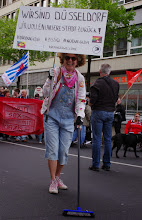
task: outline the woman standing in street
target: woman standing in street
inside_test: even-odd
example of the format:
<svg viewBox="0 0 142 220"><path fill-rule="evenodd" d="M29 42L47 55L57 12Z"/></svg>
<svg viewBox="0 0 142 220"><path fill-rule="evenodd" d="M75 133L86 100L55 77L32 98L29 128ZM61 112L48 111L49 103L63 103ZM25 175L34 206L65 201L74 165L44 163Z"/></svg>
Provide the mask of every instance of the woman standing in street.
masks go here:
<svg viewBox="0 0 142 220"><path fill-rule="evenodd" d="M86 95L85 82L83 75L75 68L85 64L85 55L67 54L59 54L60 64L61 62L61 67L56 68L53 70L54 74L54 78L52 92L51 102L47 119L46 111L47 109L50 90L51 79L50 75L46 81L43 87L43 94L45 98L42 106L41 113L44 114L44 132L46 151L45 157L48 159L48 164L51 177L51 181L49 189L49 193L58 193L58 189L66 189L68 188L63 182L60 178L60 174L62 170L64 165L67 164L68 154L69 148L71 144L74 130L74 120L75 114L77 117L77 124L80 125L82 124L82 118L84 118L85 100Z"/></svg>

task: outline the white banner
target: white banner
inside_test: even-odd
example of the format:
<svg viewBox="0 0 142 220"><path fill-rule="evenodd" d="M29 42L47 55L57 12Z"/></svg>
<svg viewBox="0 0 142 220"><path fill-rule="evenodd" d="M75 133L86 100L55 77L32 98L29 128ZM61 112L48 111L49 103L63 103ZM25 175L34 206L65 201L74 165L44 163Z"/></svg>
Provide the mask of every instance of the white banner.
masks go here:
<svg viewBox="0 0 142 220"><path fill-rule="evenodd" d="M46 51L66 53L93 55L99 56L102 55L105 35L108 11L104 10L81 9L65 8L40 7L26 6L21 6L20 8L17 26L14 41L13 48L19 49L32 50Z"/></svg>

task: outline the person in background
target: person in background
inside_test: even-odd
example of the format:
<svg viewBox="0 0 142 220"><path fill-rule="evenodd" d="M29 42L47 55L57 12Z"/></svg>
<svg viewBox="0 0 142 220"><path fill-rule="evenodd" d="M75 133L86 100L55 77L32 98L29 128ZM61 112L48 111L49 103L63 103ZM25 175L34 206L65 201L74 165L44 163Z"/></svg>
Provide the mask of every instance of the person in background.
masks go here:
<svg viewBox="0 0 142 220"><path fill-rule="evenodd" d="M9 98L10 96L10 90L8 89L4 89L3 94L5 98Z"/></svg>
<svg viewBox="0 0 142 220"><path fill-rule="evenodd" d="M140 113L139 112L135 113L135 114L133 119L128 121L125 127L125 132L126 136L125 140L128 145L129 142L129 146L132 145L133 145L133 147L137 145L138 143L139 147L139 151L142 151L142 123L140 119Z"/></svg>
<svg viewBox="0 0 142 220"><path fill-rule="evenodd" d="M84 65L86 60L85 55L67 54L63 53L58 55L62 66L56 68L52 70L52 75L54 75L53 89L51 99L52 99L47 118L46 112L48 104L48 100L50 91L51 77L47 79L43 87L43 94L45 98L42 106L41 113L44 114L44 137L46 149L46 153L45 156L48 160L48 164L51 178L51 182L49 188L49 193L58 193L58 189L62 189L66 190L68 188L63 182L60 178L61 172L65 164L67 164L69 148L71 144L74 130L74 121L75 113L77 118L76 122L77 126L82 125L82 119L85 115L84 111L85 109L85 95L86 97L85 81L84 77L76 68Z"/></svg>
<svg viewBox="0 0 142 220"><path fill-rule="evenodd" d="M88 116L86 117L87 112L85 115L86 120L85 124L86 126L86 130L85 145L88 143L88 140L90 144L92 138L91 137L91 132L92 134L91 127L91 106L89 105L90 99L90 94L88 91L86 94L86 108L89 113L89 118Z"/></svg>
<svg viewBox="0 0 142 220"><path fill-rule="evenodd" d="M39 140L38 141L41 145L42 143L42 141L43 133L39 134L41 135L34 135L37 137L35 138ZM40 100L40 97L38 93L36 93L34 97L36 99Z"/></svg>
<svg viewBox="0 0 142 220"><path fill-rule="evenodd" d="M18 96L18 98L22 98L27 99L28 98L27 91L28 90L24 89L20 92L22 93Z"/></svg>
<svg viewBox="0 0 142 220"><path fill-rule="evenodd" d="M23 136L18 136L16 137L16 141L19 142L20 140L24 142L27 142L27 135L21 135ZM27 90L25 89L23 89L21 93L22 94L18 96L18 98L22 98L27 99L28 98L27 94Z"/></svg>
<svg viewBox="0 0 142 220"><path fill-rule="evenodd" d="M114 115L114 120L113 124L115 129L115 132L116 134L121 133L121 125L122 121L126 121L125 112L124 106L121 104L121 100L120 97L119 97L116 104Z"/></svg>
<svg viewBox="0 0 142 220"><path fill-rule="evenodd" d="M90 126L91 112L91 108L88 104L88 94L86 94L86 101L85 112L85 116L83 120L83 124L81 128L80 139L81 146L80 146L81 148L85 147L85 143L86 131L86 127L89 127ZM75 124L75 128L74 132L71 146L75 145L74 144L74 141L77 139L78 135L78 129L76 123Z"/></svg>
<svg viewBox="0 0 142 220"><path fill-rule="evenodd" d="M137 114L136 112L133 119L128 121L125 127L125 134L141 134L142 132L142 122L140 120L140 113L137 112Z"/></svg>
<svg viewBox="0 0 142 220"><path fill-rule="evenodd" d="M4 97L3 90L4 92L4 88L2 87L0 87L0 97Z"/></svg>
<svg viewBox="0 0 142 220"><path fill-rule="evenodd" d="M15 88L12 96L14 98L18 98L19 96L20 90L17 88Z"/></svg>
<svg viewBox="0 0 142 220"><path fill-rule="evenodd" d="M99 171L100 159L101 154L101 150L102 132L103 134L104 151L103 160L102 158L103 164L102 169L106 170L104 171L109 171L111 163L110 162L112 145L111 147L112 128L112 124L114 119L115 104L118 99L119 87L119 83L111 78L109 75L111 71L111 66L108 64L102 64L100 68L100 77L96 80L94 84L90 89L90 103L92 111L91 116L92 131L93 135L92 144L92 165L88 168L91 170L95 171Z"/></svg>

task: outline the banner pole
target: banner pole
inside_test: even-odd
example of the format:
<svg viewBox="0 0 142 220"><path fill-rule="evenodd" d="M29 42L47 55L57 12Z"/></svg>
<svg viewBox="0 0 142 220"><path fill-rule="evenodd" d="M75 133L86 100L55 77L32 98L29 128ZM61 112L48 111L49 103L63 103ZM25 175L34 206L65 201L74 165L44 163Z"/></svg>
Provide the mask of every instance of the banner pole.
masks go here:
<svg viewBox="0 0 142 220"><path fill-rule="evenodd" d="M129 88L122 97L121 100L122 102L123 99L129 91L134 83L132 84L131 85Z"/></svg>
<svg viewBox="0 0 142 220"><path fill-rule="evenodd" d="M27 72L27 91L28 89L28 70Z"/></svg>
<svg viewBox="0 0 142 220"><path fill-rule="evenodd" d="M28 91L28 70L27 72L27 93ZM29 67L29 50L28 52L28 69Z"/></svg>

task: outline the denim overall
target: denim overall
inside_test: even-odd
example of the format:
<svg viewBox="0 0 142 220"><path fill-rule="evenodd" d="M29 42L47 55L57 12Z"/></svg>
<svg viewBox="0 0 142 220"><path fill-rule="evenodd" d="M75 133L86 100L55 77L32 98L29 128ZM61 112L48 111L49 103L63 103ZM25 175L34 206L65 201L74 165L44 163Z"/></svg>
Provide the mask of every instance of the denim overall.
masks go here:
<svg viewBox="0 0 142 220"><path fill-rule="evenodd" d="M74 128L74 115L75 95L75 88L69 89L64 83L64 78L62 77L61 81L62 85L57 95L52 102L49 110L48 119L46 123L45 120L45 115L44 118L44 126L45 138L46 152L45 157L49 159L50 160L58 160L61 166L67 163L68 155L69 148L72 141L72 139Z"/></svg>

